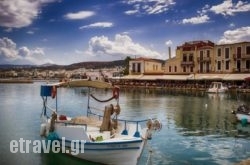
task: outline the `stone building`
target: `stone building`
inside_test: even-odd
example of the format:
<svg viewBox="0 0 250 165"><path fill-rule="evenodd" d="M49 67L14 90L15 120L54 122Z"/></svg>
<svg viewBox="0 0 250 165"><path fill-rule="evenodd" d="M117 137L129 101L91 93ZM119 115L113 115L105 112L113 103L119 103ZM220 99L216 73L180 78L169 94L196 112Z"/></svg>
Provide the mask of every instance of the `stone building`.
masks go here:
<svg viewBox="0 0 250 165"><path fill-rule="evenodd" d="M137 58L129 61L129 74L132 75L148 75L152 74L153 75L158 74L162 74L164 73L163 66L162 62L153 59L143 58Z"/></svg>
<svg viewBox="0 0 250 165"><path fill-rule="evenodd" d="M212 42L208 40L203 41L194 41L186 42L182 45L177 47L176 52L176 56L172 58L170 57L166 62L165 74L182 74L205 73L242 73L250 72L250 42L243 42L231 44L216 45Z"/></svg>

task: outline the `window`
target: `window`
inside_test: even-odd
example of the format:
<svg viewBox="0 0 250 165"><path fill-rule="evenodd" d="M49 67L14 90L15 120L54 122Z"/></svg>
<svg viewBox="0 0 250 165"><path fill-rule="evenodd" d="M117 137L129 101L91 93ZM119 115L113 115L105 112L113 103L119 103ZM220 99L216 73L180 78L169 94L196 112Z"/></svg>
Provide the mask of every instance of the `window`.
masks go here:
<svg viewBox="0 0 250 165"><path fill-rule="evenodd" d="M250 60L246 60L246 69L250 69Z"/></svg>
<svg viewBox="0 0 250 165"><path fill-rule="evenodd" d="M175 72L177 72L177 66L175 66L174 70L175 68Z"/></svg>
<svg viewBox="0 0 250 165"><path fill-rule="evenodd" d="M210 50L207 50L207 57L210 57Z"/></svg>
<svg viewBox="0 0 250 165"><path fill-rule="evenodd" d="M241 55L241 47L237 47L237 53L235 54L240 55Z"/></svg>
<svg viewBox="0 0 250 165"><path fill-rule="evenodd" d="M187 61L187 57L186 54L183 54L183 61L186 62Z"/></svg>
<svg viewBox="0 0 250 165"><path fill-rule="evenodd" d="M186 72L186 67L183 67L183 72Z"/></svg>
<svg viewBox="0 0 250 165"><path fill-rule="evenodd" d="M138 63L137 66L137 72L139 72L140 74L141 70L141 63Z"/></svg>
<svg viewBox="0 0 250 165"><path fill-rule="evenodd" d="M229 48L225 48L225 58L228 59L229 57Z"/></svg>
<svg viewBox="0 0 250 165"><path fill-rule="evenodd" d="M171 66L169 66L169 72L171 72Z"/></svg>
<svg viewBox="0 0 250 165"><path fill-rule="evenodd" d="M200 60L203 60L203 51L200 51Z"/></svg>
<svg viewBox="0 0 250 165"><path fill-rule="evenodd" d="M193 67L190 67L190 72L193 72Z"/></svg>
<svg viewBox="0 0 250 165"><path fill-rule="evenodd" d="M189 61L193 61L193 54L190 54L189 57Z"/></svg>
<svg viewBox="0 0 250 165"><path fill-rule="evenodd" d="M249 55L250 55L250 46L246 46L246 54Z"/></svg>
<svg viewBox="0 0 250 165"><path fill-rule="evenodd" d="M230 62L228 59L226 62L226 68L224 69L229 70L229 66Z"/></svg>
<svg viewBox="0 0 250 165"><path fill-rule="evenodd" d="M221 70L221 61L218 61L217 64L217 70Z"/></svg>
<svg viewBox="0 0 250 165"><path fill-rule="evenodd" d="M136 66L134 62L132 65L132 72L136 72L135 71Z"/></svg>
<svg viewBox="0 0 250 165"><path fill-rule="evenodd" d="M221 48L218 48L217 51L217 56L220 57L221 55Z"/></svg>

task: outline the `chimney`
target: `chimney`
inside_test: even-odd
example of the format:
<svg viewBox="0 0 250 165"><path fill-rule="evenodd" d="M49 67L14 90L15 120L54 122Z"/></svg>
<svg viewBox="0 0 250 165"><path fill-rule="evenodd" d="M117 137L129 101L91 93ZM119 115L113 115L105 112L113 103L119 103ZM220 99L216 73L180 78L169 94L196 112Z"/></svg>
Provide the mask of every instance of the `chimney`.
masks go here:
<svg viewBox="0 0 250 165"><path fill-rule="evenodd" d="M169 59L171 59L171 47L170 46L168 47Z"/></svg>

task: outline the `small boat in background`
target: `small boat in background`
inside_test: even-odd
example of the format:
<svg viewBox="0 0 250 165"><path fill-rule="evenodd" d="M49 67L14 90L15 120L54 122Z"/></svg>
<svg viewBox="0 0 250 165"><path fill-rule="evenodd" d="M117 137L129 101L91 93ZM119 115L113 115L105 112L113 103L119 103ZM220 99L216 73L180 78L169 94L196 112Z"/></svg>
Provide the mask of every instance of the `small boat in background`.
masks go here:
<svg viewBox="0 0 250 165"><path fill-rule="evenodd" d="M237 110L232 111L232 114L235 114L238 121L241 121L242 124L245 125L248 123L250 123L250 109L247 105L243 104L239 106L238 106Z"/></svg>
<svg viewBox="0 0 250 165"><path fill-rule="evenodd" d="M222 82L212 82L212 83L207 91L209 93L224 93L228 91L228 88L225 86L224 86Z"/></svg>

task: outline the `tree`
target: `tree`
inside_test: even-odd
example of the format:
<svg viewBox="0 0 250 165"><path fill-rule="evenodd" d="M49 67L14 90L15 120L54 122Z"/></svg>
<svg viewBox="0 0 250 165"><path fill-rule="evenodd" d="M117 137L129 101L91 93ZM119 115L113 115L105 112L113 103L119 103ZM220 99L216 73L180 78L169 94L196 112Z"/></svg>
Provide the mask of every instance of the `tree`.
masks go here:
<svg viewBox="0 0 250 165"><path fill-rule="evenodd" d="M125 59L125 64L124 75L128 75L129 73L129 62L131 59L131 57L127 56Z"/></svg>

